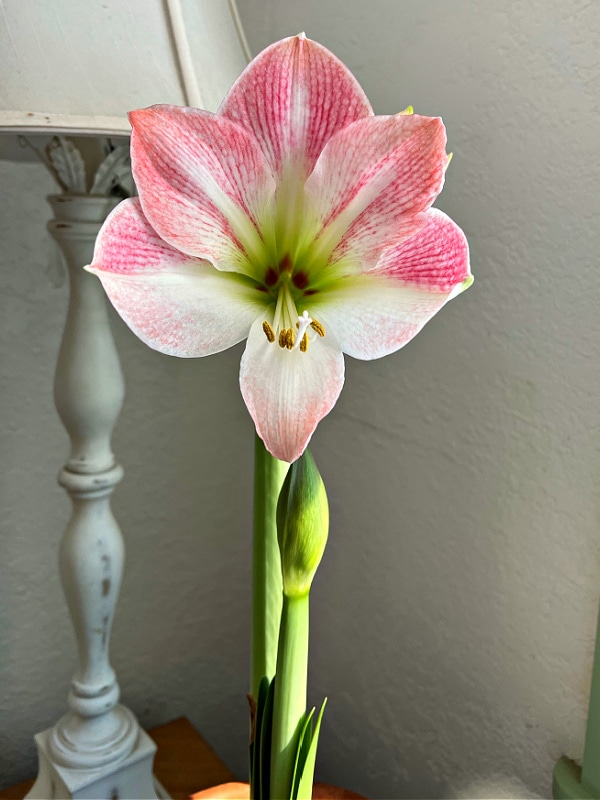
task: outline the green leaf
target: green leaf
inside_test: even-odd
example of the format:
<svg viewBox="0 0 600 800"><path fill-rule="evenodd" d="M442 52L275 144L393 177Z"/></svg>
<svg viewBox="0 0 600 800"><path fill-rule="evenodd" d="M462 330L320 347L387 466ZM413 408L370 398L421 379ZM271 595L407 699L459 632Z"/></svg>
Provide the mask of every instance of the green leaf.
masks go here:
<svg viewBox="0 0 600 800"><path fill-rule="evenodd" d="M270 797L271 744L272 740L273 711L275 684L276 678L274 677L269 686L265 702L261 724L260 743L259 759L260 787L261 792L256 800L264 800Z"/></svg>
<svg viewBox="0 0 600 800"><path fill-rule="evenodd" d="M309 749L300 778L297 795L293 800L312 800L312 792L317 749L321 723L328 698L325 698L316 722Z"/></svg>
<svg viewBox="0 0 600 800"><path fill-rule="evenodd" d="M250 783L252 791L252 800L260 800L261 796L261 780L260 759L262 731L262 722L270 684L268 677L264 676L259 685L258 699L256 705L255 717L253 723L253 740L250 745Z"/></svg>
<svg viewBox="0 0 600 800"><path fill-rule="evenodd" d="M301 727L299 736L295 763L292 782L291 800L296 800L300 780L308 754L313 733L312 722L315 710L314 707L310 713L306 715Z"/></svg>

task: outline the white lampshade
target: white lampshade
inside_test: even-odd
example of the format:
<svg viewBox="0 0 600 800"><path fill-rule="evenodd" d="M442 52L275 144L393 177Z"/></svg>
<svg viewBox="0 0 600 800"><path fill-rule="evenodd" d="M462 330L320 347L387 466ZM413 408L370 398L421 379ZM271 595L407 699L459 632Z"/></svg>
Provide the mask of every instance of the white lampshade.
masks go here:
<svg viewBox="0 0 600 800"><path fill-rule="evenodd" d="M157 103L198 106L214 112L250 56L233 0L1 0L0 30L0 132L91 134L106 136L126 135L131 131L125 112Z"/></svg>

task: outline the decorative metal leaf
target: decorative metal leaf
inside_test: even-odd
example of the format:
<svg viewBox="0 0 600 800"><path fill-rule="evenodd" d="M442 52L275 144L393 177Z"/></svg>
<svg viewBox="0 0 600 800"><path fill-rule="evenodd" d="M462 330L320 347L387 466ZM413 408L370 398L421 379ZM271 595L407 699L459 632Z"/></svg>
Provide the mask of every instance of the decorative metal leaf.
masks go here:
<svg viewBox="0 0 600 800"><path fill-rule="evenodd" d="M95 175L90 193L97 195L107 195L115 186L120 185L130 194L133 187L131 172L131 164L128 146L119 146L110 152L100 165Z"/></svg>
<svg viewBox="0 0 600 800"><path fill-rule="evenodd" d="M86 194L86 177L84 160L73 143L63 137L55 136L46 148L46 152L50 163L62 187L69 193Z"/></svg>

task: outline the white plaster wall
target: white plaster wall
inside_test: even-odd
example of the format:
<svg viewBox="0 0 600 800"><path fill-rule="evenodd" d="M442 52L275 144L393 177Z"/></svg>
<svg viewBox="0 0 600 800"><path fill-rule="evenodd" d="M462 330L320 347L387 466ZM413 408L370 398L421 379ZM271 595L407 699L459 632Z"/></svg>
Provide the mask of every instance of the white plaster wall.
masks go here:
<svg viewBox="0 0 600 800"><path fill-rule="evenodd" d="M253 51L275 39L304 29L342 57L362 82L378 113L395 112L410 103L422 113L444 116L454 157L439 205L462 225L470 238L476 283L450 305L403 351L373 364L347 360L347 382L341 400L314 437L313 449L329 490L332 518L330 543L313 591L311 698L329 695L318 766L321 778L349 786L373 798L482 797L488 781L522 780L515 797L535 792L549 798L552 763L563 753L581 756L600 581L600 427L599 202L600 78L596 49L600 28L600 11L595 3L542 0L479 3L442 0L238 0ZM113 640L113 657L127 702L148 727L185 712L240 775L245 771L245 738L252 430L235 383L240 349L198 362L172 360L147 350L114 321L128 384L128 398L114 441L127 473L113 504L126 536L129 558ZM53 190L43 169L34 165L0 164L3 199L0 221L0 454L0 786L25 777L35 768L31 734L53 723L62 710L73 663L73 643L55 570L56 548L69 507L53 478L66 452L65 437L53 413L50 385L65 303L65 290L54 288L44 272L44 194Z"/></svg>

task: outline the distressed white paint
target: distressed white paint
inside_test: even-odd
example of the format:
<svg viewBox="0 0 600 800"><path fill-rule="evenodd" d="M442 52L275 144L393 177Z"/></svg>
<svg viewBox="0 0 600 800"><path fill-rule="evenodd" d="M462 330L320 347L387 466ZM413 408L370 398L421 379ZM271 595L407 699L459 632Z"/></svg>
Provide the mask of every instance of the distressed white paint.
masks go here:
<svg viewBox="0 0 600 800"><path fill-rule="evenodd" d="M476 284L448 307L402 352L373 363L348 360L346 385L338 404L315 435L313 448L330 495L332 526L328 547L313 589L311 700L329 695L317 767L320 776L374 797L479 797L479 787L525 785L528 793L549 797L552 764L564 752L581 756L600 580L598 431L600 421L599 208L598 5L552 0L525 2L302 0L239 0L240 11L254 52L273 38L303 29L339 53L361 80L380 114L407 106L445 117L454 156L439 205L466 229L471 243ZM127 539L128 563L113 632L112 654L126 703L147 727L185 712L240 775L245 769L250 530L252 431L236 385L241 348L199 361L172 360L144 348L116 321L115 332L129 389L113 441L127 476L115 492L113 508ZM0 780L6 785L35 771L32 733L57 720L73 667L73 643L54 563L66 503L51 477L64 439L48 390L64 317L64 290L53 288L44 273L45 194L53 190L42 167L0 164L4 196L11 199L0 211L0 449L4 465L0 480Z"/></svg>
<svg viewBox="0 0 600 800"><path fill-rule="evenodd" d="M129 709L119 703L120 689L109 660L110 635L123 572L124 556L123 538L110 508L110 496L124 473L113 457L110 438L123 402L124 386L119 360L109 326L105 298L97 280L81 268L91 260L95 238L107 214L119 201L113 198L66 196L49 197L54 216L48 228L63 252L69 272L69 306L55 377L55 399L58 412L71 440L71 454L58 479L72 500L72 515L61 542L59 563L62 583L77 641L78 667L71 682L68 700L69 711L51 728L36 737L39 760L38 778L28 797L32 799L110 797L148 798L155 796L152 780L152 762L155 748Z"/></svg>

